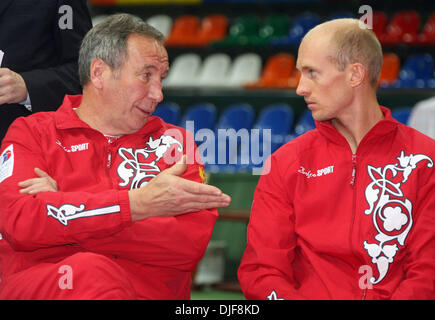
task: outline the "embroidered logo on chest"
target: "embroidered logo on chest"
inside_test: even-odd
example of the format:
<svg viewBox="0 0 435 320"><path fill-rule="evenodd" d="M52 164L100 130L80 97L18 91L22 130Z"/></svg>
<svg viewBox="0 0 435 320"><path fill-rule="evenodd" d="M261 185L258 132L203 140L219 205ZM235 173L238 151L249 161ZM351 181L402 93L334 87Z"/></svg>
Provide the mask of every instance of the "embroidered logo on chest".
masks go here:
<svg viewBox="0 0 435 320"><path fill-rule="evenodd" d="M178 152L183 152L183 145L177 140L171 136L167 135L162 135L160 138L154 139L150 137L148 142L145 143L145 148L141 149L125 148L119 148L118 153L123 160L119 165L117 169L118 176L121 178L122 182L118 185L122 187L130 186L130 190L136 188L143 186L162 171L160 161L165 161L165 154L174 146ZM172 156L169 160L173 160Z"/></svg>
<svg viewBox="0 0 435 320"><path fill-rule="evenodd" d="M397 157L398 163L393 164L389 164L384 167L379 167L367 166L369 176L372 181L367 187L365 191L365 197L369 207L364 213L368 215L372 214L372 220L377 233L374 238L378 242L372 243L365 241L363 243L364 247L371 258L372 263L376 265L379 274L377 280L374 276L370 280L371 284L376 284L384 279L395 256L399 248L397 245L404 246L406 238L412 227L413 223L413 218L412 214L413 204L406 196L401 189L402 185L407 182L410 175L420 161L426 160L429 168L433 167L433 162L430 157L421 154L405 156L402 150L400 156ZM397 181L401 176L401 180Z"/></svg>
<svg viewBox="0 0 435 320"><path fill-rule="evenodd" d="M313 172L310 170L305 169L303 166L300 166L300 168L298 171L298 173L305 175L307 179L323 176L328 174L332 174L334 171L334 166L332 165L321 169L316 170L318 171Z"/></svg>
<svg viewBox="0 0 435 320"><path fill-rule="evenodd" d="M75 145L71 145L71 147L69 148L67 148L64 146L62 144L59 140L56 140L56 144L60 146L64 151L70 153L68 152L73 152L84 151L89 149L89 143L83 143Z"/></svg>

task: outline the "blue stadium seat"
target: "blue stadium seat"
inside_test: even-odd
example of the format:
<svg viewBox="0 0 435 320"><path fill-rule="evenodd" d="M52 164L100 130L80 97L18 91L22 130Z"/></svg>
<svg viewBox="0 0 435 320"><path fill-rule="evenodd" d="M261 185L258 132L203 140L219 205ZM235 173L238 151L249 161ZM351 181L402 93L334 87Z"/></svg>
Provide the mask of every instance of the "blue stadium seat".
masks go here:
<svg viewBox="0 0 435 320"><path fill-rule="evenodd" d="M306 110L300 117L296 123L294 132L297 136L301 135L310 130L315 129L315 124L314 120L312 116L312 112L310 110Z"/></svg>
<svg viewBox="0 0 435 320"><path fill-rule="evenodd" d="M157 116L161 118L166 122L171 124L178 125L180 117L180 108L178 104L173 102L163 102L158 105L153 115Z"/></svg>
<svg viewBox="0 0 435 320"><path fill-rule="evenodd" d="M253 128L262 130L267 129L271 129L271 152L273 152L280 146L284 143L285 137L289 134L292 129L294 118L294 113L292 108L288 104L282 103L266 106L260 114L256 123ZM260 137L264 137L261 134Z"/></svg>
<svg viewBox="0 0 435 320"><path fill-rule="evenodd" d="M217 112L216 106L213 103L204 102L193 105L187 109L185 113L184 113L180 122L180 126L191 131L193 126L193 132L196 143L198 147L205 139L204 137L198 137L196 134L199 130L204 129L208 129L212 132L216 124ZM188 126L186 125L187 121L194 121Z"/></svg>
<svg viewBox="0 0 435 320"><path fill-rule="evenodd" d="M195 131L205 128L213 130L216 124L217 112L216 106L214 104L206 102L202 102L204 103L199 103L192 106L187 109L183 115L180 124L181 127L186 128L186 121L194 121Z"/></svg>
<svg viewBox="0 0 435 320"><path fill-rule="evenodd" d="M292 128L294 117L293 109L287 103L279 103L266 106L261 112L253 128L260 130L258 137L254 136L254 132L251 130L251 138L249 142L249 150L247 147L244 151L250 153L243 156L241 150L239 152L236 166L237 172L249 172L259 174L261 171L267 158L283 144L287 135L289 134ZM265 136L264 128L271 130L271 136ZM247 159L250 163L245 163Z"/></svg>
<svg viewBox="0 0 435 320"><path fill-rule="evenodd" d="M398 80L389 87L396 88L428 88L432 87L434 80L434 61L431 55L426 53L427 54L415 54L408 57L404 63L402 68L400 71Z"/></svg>
<svg viewBox="0 0 435 320"><path fill-rule="evenodd" d="M306 33L315 26L320 23L320 19L318 15L313 13L308 12L296 17L289 30L289 33L287 37L281 38L271 39L270 44L275 46L298 45Z"/></svg>
<svg viewBox="0 0 435 320"><path fill-rule="evenodd" d="M412 108L408 107L404 107L406 108L401 108L392 110L392 114L393 118L402 123L406 125L408 122L408 120L412 110Z"/></svg>
<svg viewBox="0 0 435 320"><path fill-rule="evenodd" d="M227 107L223 112L219 118L217 125L216 124L216 129L227 129L232 128L237 131L242 128L251 129L252 127L255 116L255 113L253 108L250 104L246 103L239 103L237 104L233 104Z"/></svg>
<svg viewBox="0 0 435 320"><path fill-rule="evenodd" d="M246 129L249 136L254 121L255 115L253 107L247 103L240 103L238 104L233 104L228 106L219 117L218 122L215 128L215 163L207 163L206 158L205 161L206 169L211 172L233 172L237 170L236 164L238 161L239 153L242 148L242 139L237 139L235 146L230 144L230 140L235 137L231 135L225 138L219 129L234 129L236 134L240 129ZM225 154L224 163L219 163L219 154L223 157L222 155ZM222 137L223 140L219 142L219 132ZM243 148L247 148L245 144ZM222 143L225 139L225 144Z"/></svg>

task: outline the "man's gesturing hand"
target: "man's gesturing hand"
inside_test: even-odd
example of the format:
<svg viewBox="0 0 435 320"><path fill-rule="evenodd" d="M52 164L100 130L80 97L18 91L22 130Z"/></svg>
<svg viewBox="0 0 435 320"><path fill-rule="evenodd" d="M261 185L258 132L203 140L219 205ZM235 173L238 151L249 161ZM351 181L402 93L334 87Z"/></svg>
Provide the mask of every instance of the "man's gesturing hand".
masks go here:
<svg viewBox="0 0 435 320"><path fill-rule="evenodd" d="M129 191L129 195L132 219L134 221L156 216L174 216L182 214L201 210L227 206L231 203L231 198L216 187L191 181L180 177L187 168L184 156L182 161L163 171L143 187Z"/></svg>

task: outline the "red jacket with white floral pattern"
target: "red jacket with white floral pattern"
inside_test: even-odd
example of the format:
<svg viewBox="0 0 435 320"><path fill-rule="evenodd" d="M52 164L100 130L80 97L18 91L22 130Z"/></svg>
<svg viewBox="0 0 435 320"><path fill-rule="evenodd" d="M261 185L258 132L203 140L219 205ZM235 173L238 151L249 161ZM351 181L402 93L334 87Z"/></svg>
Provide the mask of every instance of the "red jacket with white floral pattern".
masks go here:
<svg viewBox="0 0 435 320"><path fill-rule="evenodd" d="M353 154L345 138L328 122L316 123L317 128L289 142L273 154L268 160L270 172L261 176L254 197L248 231L248 242L238 273L242 289L247 299L435 299L435 141L428 137L394 120L387 108L381 107L385 118L374 126L365 136Z"/></svg>

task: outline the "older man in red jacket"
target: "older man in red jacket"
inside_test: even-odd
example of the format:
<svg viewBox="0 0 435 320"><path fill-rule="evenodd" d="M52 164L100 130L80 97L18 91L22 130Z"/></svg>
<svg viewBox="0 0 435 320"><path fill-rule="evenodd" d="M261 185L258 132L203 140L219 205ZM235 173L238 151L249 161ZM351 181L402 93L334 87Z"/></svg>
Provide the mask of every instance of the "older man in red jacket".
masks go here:
<svg viewBox="0 0 435 320"><path fill-rule="evenodd" d="M0 172L0 231L2 235L0 242L0 299L190 299L191 272L202 256L208 243L217 215L216 207L229 205L230 198L218 189L203 183L203 167L188 146L193 144L193 138L183 129L170 125L151 115L162 98L162 79L168 71L168 58L161 33L134 16L122 14L112 16L92 29L85 37L80 51L79 66L80 79L83 86L83 96L67 96L58 111L41 113L16 120L10 128L2 144Z"/></svg>

